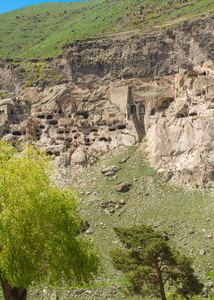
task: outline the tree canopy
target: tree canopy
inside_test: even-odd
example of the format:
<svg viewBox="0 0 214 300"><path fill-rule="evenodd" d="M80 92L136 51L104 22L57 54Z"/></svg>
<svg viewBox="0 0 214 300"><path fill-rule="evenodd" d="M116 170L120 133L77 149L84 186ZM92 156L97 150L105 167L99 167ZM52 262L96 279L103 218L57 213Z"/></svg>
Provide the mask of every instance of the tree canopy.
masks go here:
<svg viewBox="0 0 214 300"><path fill-rule="evenodd" d="M47 282L51 283L60 282L62 279L68 283L88 281L97 273L99 261L94 245L80 234L81 230L81 218L76 205L75 194L68 190L61 190L53 184L50 178L51 171L48 157L36 149L29 147L25 147L22 152L19 152L13 147L4 142L0 142L0 257L0 278L3 284L3 291L7 282L12 287L22 287L26 289L33 283Z"/></svg>
<svg viewBox="0 0 214 300"><path fill-rule="evenodd" d="M128 228L118 227L113 229L123 245L123 247L112 250L110 254L113 264L115 268L122 271L126 276L129 282L129 286L127 288L127 293L132 294L139 294L143 296L152 295L164 300L166 299L164 286L167 284L173 287L172 291L176 294L181 296L187 299L191 296L201 292L203 285L198 280L191 265L192 261L184 255L181 254L176 250L170 246L161 233L152 229L152 227L145 225L141 225Z"/></svg>

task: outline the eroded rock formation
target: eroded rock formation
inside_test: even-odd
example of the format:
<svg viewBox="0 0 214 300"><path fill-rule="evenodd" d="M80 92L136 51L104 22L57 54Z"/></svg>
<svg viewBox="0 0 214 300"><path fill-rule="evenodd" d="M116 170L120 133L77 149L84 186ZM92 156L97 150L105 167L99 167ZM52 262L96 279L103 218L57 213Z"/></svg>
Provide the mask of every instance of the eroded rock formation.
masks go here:
<svg viewBox="0 0 214 300"><path fill-rule="evenodd" d="M214 84L213 17L189 23L158 33L145 36L138 35L122 39L103 39L85 42L74 41L63 49L63 54L48 61L48 74L59 74L61 79L56 83L51 75L44 79L33 82L31 87L23 88L24 81L18 74L15 67L6 60L2 60L0 66L0 89L9 96L0 102L0 136L13 143L31 140L41 145L48 153L60 157L56 160L59 165L67 166L72 163L84 166L93 162L96 155L100 155L105 151L120 144L133 145L139 142L142 134L146 134L149 156L152 166L159 170L159 174L170 174L167 179L182 177L185 182L202 186L212 186L214 179L214 144L213 139L214 117Z"/></svg>

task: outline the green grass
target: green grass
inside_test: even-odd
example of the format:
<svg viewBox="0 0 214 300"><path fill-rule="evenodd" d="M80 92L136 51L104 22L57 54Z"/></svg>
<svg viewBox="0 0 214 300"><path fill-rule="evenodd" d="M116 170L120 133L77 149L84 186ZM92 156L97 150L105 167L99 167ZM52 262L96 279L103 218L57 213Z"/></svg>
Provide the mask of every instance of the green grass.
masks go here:
<svg viewBox="0 0 214 300"><path fill-rule="evenodd" d="M63 173L59 182L59 186L69 186L83 194L79 201L79 206L83 219L88 221L90 225L89 230L93 233L87 237L93 239L100 252L102 264L102 269L99 276L92 285L77 286L69 287L64 285L48 288L49 296L43 294L35 295L35 287L32 288L29 294L29 299L44 299L49 298L53 291L57 291L59 298L72 299L104 299L104 295L109 299L114 299L119 300L123 299L122 289L127 283L123 275L112 267L109 256L109 251L114 248L119 246L118 240L114 234L113 229L116 225L125 226L129 226L143 222L151 225L158 230L166 232L169 238L169 242L180 251L193 259L193 264L196 273L203 283L209 282L208 277L214 282L213 255L214 240L205 238L207 234L214 234L213 222L214 218L213 203L213 191L187 190L179 186L173 186L166 182L161 178L157 176L156 171L152 169L147 160L143 143L138 146L127 147L121 146L107 152L92 166L82 171L74 177L70 177L71 171L68 167L67 173ZM112 203L112 209L115 209L115 213L111 215L107 214L100 206L100 202L111 200L125 200L125 205L116 209ZM116 174L118 179L114 180L100 173L104 167L112 165L117 165L122 169ZM131 183L132 187L130 191L126 193L119 193L115 191L118 182ZM79 295L75 294L75 290L82 288L92 293ZM207 249L211 251L202 256L199 253L201 249ZM171 291L167 289L167 299L172 300ZM118 163L124 158L129 157L126 163ZM124 208L126 210L119 216L116 214ZM208 298L213 300L214 295L211 291ZM136 296L125 299L140 299L140 297ZM38 291L42 291L45 287L37 287ZM200 295L194 299L204 299ZM190 233L192 229L195 233Z"/></svg>
<svg viewBox="0 0 214 300"><path fill-rule="evenodd" d="M156 175L156 171L151 168L146 158L146 154L143 149L143 143L138 147L129 147L121 146L108 152L95 164L77 175L71 180L69 176L63 174L62 184L70 186L83 194L82 199L79 204L83 219L88 221L91 224L89 230L93 232L90 236L98 247L102 258L102 272L95 282L94 286L88 286L88 290L96 291L99 295L98 299L104 299L103 295L107 295L109 299L122 299L122 290L117 288L119 285L122 289L127 283L123 275L112 267L109 256L109 251L119 245L116 237L113 231L113 227L118 225L123 226L129 226L143 222L152 225L159 230L167 232L171 245L175 246L181 252L193 258L193 263L196 273L203 282L207 282L207 278L210 277L214 280L213 257L213 239L207 239L205 235L214 233L213 224L214 217L213 204L213 191L206 191L194 190L190 191L178 186L172 186ZM115 209L115 213L111 215L107 214L100 206L100 202L111 200L120 200L124 199L126 203L122 208L115 208L113 203L111 209ZM115 181L106 176L101 173L103 166L119 165L121 169L117 174L117 178ZM132 187L130 191L126 193L119 193L115 191L118 182L131 183ZM89 295L76 296L69 299L96 299ZM127 156L131 156L126 163L120 165L119 161ZM203 256L199 255L200 249L207 249L210 251ZM125 212L118 216L117 213L125 208ZM109 290L113 290L118 293L112 296ZM171 290L167 290L168 295L168 299L172 299L170 295ZM137 296L126 299L141 299ZM194 299L202 299L202 296ZM192 229L195 233L190 233ZM214 296L211 292L210 297Z"/></svg>
<svg viewBox="0 0 214 300"><path fill-rule="evenodd" d="M190 19L201 14L213 10L214 4L212 0L188 0L186 4L179 0L175 0L170 6L166 0L155 0L151 2L150 0L122 0L118 1L114 0L101 0L97 1L90 1L63 3L48 3L31 6L0 15L1 28L0 29L0 57L20 57L24 58L29 57L58 55L63 45L76 39L83 40L94 37L104 36L135 29L147 32L153 30L161 29L164 25L168 25L173 20L178 20L183 17ZM141 14L138 13L141 8Z"/></svg>

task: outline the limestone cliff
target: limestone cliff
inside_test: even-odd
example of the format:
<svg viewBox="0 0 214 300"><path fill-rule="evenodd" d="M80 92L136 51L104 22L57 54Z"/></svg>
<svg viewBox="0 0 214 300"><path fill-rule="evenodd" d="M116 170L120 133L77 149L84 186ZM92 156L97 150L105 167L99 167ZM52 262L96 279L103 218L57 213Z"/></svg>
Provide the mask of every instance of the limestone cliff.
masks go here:
<svg viewBox="0 0 214 300"><path fill-rule="evenodd" d="M30 87L22 88L25 82L21 73L20 64L12 65L6 60L2 60L0 66L0 86L3 98L0 104L0 132L2 137L11 142L31 140L41 145L48 153L58 156L57 164L66 166L72 163L83 165L93 163L95 155L99 155L104 151L120 144L133 145L139 142L142 134L146 134L148 152L152 166L165 175L167 179L180 178L191 185L212 186L214 179L214 145L213 136L214 120L214 60L213 17L211 17L145 36L137 35L124 38L99 39L85 42L75 41L65 46L62 55L54 58L49 58L46 67L46 77L41 79L35 79ZM54 81L53 74L58 75L58 81ZM41 59L37 57L36 62L40 63ZM30 62L35 63L34 58Z"/></svg>

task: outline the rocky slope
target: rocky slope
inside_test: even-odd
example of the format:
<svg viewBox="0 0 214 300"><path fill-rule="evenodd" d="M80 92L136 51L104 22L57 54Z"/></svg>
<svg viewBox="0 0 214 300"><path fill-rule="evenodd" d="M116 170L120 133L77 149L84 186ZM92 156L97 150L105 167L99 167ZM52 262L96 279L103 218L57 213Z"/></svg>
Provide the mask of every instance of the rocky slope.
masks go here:
<svg viewBox="0 0 214 300"><path fill-rule="evenodd" d="M127 35L84 42L76 41L65 46L61 56L44 59L38 58L27 61L15 61L1 60L0 69L0 85L2 100L0 104L0 127L1 137L14 143L29 140L42 146L50 154L57 156L56 162L57 166L67 166L72 163L83 166L94 162L103 152L120 144L133 145L140 141L142 135L146 134L149 157L153 167L159 170L159 174L164 174L167 180L180 178L188 184L205 187L212 187L214 179L214 144L212 136L214 124L213 118L214 110L214 59L213 16L190 23L186 23L162 32L148 35Z"/></svg>

